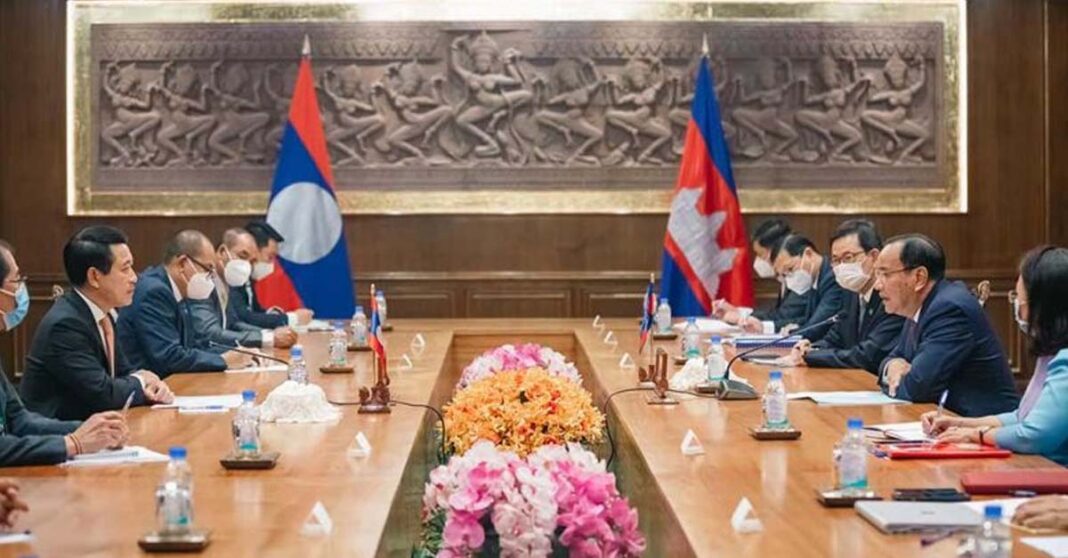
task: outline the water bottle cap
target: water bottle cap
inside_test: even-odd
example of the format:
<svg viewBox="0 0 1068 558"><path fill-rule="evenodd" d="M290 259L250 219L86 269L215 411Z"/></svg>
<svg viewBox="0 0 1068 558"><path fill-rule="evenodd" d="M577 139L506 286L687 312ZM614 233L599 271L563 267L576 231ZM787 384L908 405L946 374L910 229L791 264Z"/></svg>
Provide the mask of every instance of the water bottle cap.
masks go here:
<svg viewBox="0 0 1068 558"><path fill-rule="evenodd" d="M303 348L301 344L296 344L291 347L291 358L303 357Z"/></svg>
<svg viewBox="0 0 1068 558"><path fill-rule="evenodd" d="M847 421L847 429L854 430L863 428L863 420L860 418L849 418Z"/></svg>
<svg viewBox="0 0 1068 558"><path fill-rule="evenodd" d="M692 316L687 318L687 322L690 324L695 324L696 320L696 317L692 317Z"/></svg>
<svg viewBox="0 0 1068 558"><path fill-rule="evenodd" d="M169 457L172 459L185 459L187 456L187 451L185 447L181 446L174 446L169 448Z"/></svg>
<svg viewBox="0 0 1068 558"><path fill-rule="evenodd" d="M660 303L667 303L668 301L667 297L665 296L661 296L659 299Z"/></svg>
<svg viewBox="0 0 1068 558"><path fill-rule="evenodd" d="M355 308L355 312L356 314L363 313L364 311L364 307L361 305L357 305Z"/></svg>
<svg viewBox="0 0 1068 558"><path fill-rule="evenodd" d="M722 343L722 337L717 335L715 335L711 337L711 342L717 344Z"/></svg>
<svg viewBox="0 0 1068 558"><path fill-rule="evenodd" d="M242 397L243 401L250 401L254 402L256 397L256 392L253 390L244 390L242 393Z"/></svg>
<svg viewBox="0 0 1068 558"><path fill-rule="evenodd" d="M984 518L990 520L996 520L1000 521L1002 518L1002 506L998 504L989 504L984 507Z"/></svg>
<svg viewBox="0 0 1068 558"><path fill-rule="evenodd" d="M376 297L379 297L384 296L384 292L381 290L377 290L376 293Z"/></svg>
<svg viewBox="0 0 1068 558"><path fill-rule="evenodd" d="M782 378L782 371L778 370L774 370L769 373L769 379L774 381L775 380L781 380Z"/></svg>

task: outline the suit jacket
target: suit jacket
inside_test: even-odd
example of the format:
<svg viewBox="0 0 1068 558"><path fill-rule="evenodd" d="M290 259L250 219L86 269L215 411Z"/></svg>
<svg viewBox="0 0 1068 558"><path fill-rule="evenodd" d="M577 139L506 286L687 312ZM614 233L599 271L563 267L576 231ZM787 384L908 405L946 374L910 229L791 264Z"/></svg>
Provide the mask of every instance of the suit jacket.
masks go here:
<svg viewBox="0 0 1068 558"><path fill-rule="evenodd" d="M207 347L212 342L232 347L236 345L256 347L261 347L263 340L262 329L253 327L246 327L237 317L230 304L226 304L221 300L222 294L216 290L211 297L202 301L187 300L182 302L188 305L192 320L193 328L200 344Z"/></svg>
<svg viewBox="0 0 1068 558"><path fill-rule="evenodd" d="M803 328L827 319L841 311L846 292L836 281L829 257L824 256L816 283L810 291L814 293L807 301L804 323L798 324ZM823 338L831 328L832 324L827 324L804 333L803 337L814 342Z"/></svg>
<svg viewBox="0 0 1068 558"><path fill-rule="evenodd" d="M789 324L802 324L806 318L805 314L808 307L808 301L813 295L812 291L800 296L785 287L781 287L774 307L767 309L756 309L752 315L760 320L773 322L776 331Z"/></svg>
<svg viewBox="0 0 1068 558"><path fill-rule="evenodd" d="M265 312L256 299L253 287L249 284L241 287L231 287L229 304L233 309L239 321L263 329L272 329L289 325L288 317L284 314Z"/></svg>
<svg viewBox="0 0 1068 558"><path fill-rule="evenodd" d="M861 322L860 294L850 293L845 296L842 312L844 317L833 326L823 339L813 344L813 350L804 356L807 366L827 368L857 368L864 369L874 374L878 374L878 368L883 360L897 344L905 318L886 312L880 295L877 291L873 291L870 299L863 309L863 318Z"/></svg>
<svg viewBox="0 0 1068 558"><path fill-rule="evenodd" d="M65 421L48 418L28 410L24 406L16 390L0 366L0 467L51 464L64 462L68 458L64 437L78 428L81 423L77 421Z"/></svg>
<svg viewBox="0 0 1068 558"><path fill-rule="evenodd" d="M72 289L55 301L37 328L26 363L27 367L20 386L21 394L27 408L48 417L71 420L83 420L94 413L121 408L131 393L135 394L132 404L139 405L146 403L140 381L131 374L140 368L131 365L117 339L115 343L115 376L112 378L105 348L91 310L78 293ZM121 325L116 324L117 338L121 333Z"/></svg>
<svg viewBox="0 0 1068 558"><path fill-rule="evenodd" d="M147 269L139 278L131 305L124 308L120 311L117 337L135 367L153 370L162 378L177 372L223 371L226 367L225 362L218 352L210 350L204 341L197 338L194 325L188 307L176 300L170 280L164 267L154 266Z"/></svg>
<svg viewBox="0 0 1068 558"><path fill-rule="evenodd" d="M906 320L898 343L879 368L883 372L889 359L902 358L911 363L911 371L903 377L896 392L896 398L917 402L937 402L944 391L949 389L945 407L964 417L976 417L1009 412L1018 406L1018 398L1006 357L984 311L975 298L962 283L943 280L938 282L923 303L918 323ZM884 391L888 388L882 379Z"/></svg>

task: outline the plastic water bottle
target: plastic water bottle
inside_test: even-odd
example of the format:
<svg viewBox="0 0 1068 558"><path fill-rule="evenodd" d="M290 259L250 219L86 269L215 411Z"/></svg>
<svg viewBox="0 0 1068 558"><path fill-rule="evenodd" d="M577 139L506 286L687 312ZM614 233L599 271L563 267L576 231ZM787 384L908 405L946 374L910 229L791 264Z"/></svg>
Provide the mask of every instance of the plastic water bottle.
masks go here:
<svg viewBox="0 0 1068 558"><path fill-rule="evenodd" d="M763 400L764 427L768 429L787 429L789 425L787 413L787 400L786 389L782 380L782 371L776 370L769 373L769 380L764 391Z"/></svg>
<svg viewBox="0 0 1068 558"><path fill-rule="evenodd" d="M868 487L867 468L868 450L863 431L863 421L858 418L850 418L847 422L847 433L836 446L834 452L836 479L836 487L846 494L853 494L867 491Z"/></svg>
<svg viewBox="0 0 1068 558"><path fill-rule="evenodd" d="M177 446L169 449L170 460L163 478L156 491L157 518L158 532L166 534L182 534L188 532L193 526L193 483L191 470L186 460L187 455L186 448Z"/></svg>
<svg viewBox="0 0 1068 558"><path fill-rule="evenodd" d="M255 403L256 393L252 390L246 390L242 392L243 403L237 408L233 424L233 432L235 443L235 454L239 457L250 457L258 455L260 451L259 424L259 410Z"/></svg>
<svg viewBox="0 0 1068 558"><path fill-rule="evenodd" d="M342 328L338 327L332 331L329 347L329 356L331 366L338 367L343 367L347 365L347 336L345 332Z"/></svg>
<svg viewBox="0 0 1068 558"><path fill-rule="evenodd" d="M672 311L669 303L666 297L661 297L655 315L655 321L658 333L668 333L671 331L672 319Z"/></svg>
<svg viewBox="0 0 1068 558"><path fill-rule="evenodd" d="M363 306L356 306L355 312L350 323L350 341L354 346L361 347L367 346L368 342L368 319L364 312Z"/></svg>
<svg viewBox="0 0 1068 558"><path fill-rule="evenodd" d="M682 353L688 359L693 358L697 358L701 356L700 339L700 333L696 323L696 317L689 317L683 331L682 342Z"/></svg>
<svg viewBox="0 0 1068 558"><path fill-rule="evenodd" d="M977 558L1009 558L1012 554L1012 538L1007 525L1002 522L1002 506L995 504L985 505L984 512L984 521L974 537L974 551L973 555Z"/></svg>
<svg viewBox="0 0 1068 558"><path fill-rule="evenodd" d="M375 296L376 304L379 317L379 323L384 326L387 322L387 303L383 290L378 290Z"/></svg>
<svg viewBox="0 0 1068 558"><path fill-rule="evenodd" d="M290 351L290 363L288 371L288 380L303 384L307 384L308 380L308 376L306 363L304 359L302 344L294 344Z"/></svg>
<svg viewBox="0 0 1068 558"><path fill-rule="evenodd" d="M706 357L706 372L708 381L713 382L721 380L725 374L727 365L725 354L722 343L722 337L718 336L711 336L709 347Z"/></svg>

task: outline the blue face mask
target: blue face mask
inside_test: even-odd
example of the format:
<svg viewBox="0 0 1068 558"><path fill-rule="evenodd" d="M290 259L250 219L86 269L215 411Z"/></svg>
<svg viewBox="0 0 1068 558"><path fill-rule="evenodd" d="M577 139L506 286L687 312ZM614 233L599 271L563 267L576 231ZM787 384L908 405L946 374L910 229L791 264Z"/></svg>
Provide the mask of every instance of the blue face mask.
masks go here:
<svg viewBox="0 0 1068 558"><path fill-rule="evenodd" d="M0 293L13 297L16 303L16 307L9 312L0 311L3 316L3 320L6 331L11 331L21 323L28 313L30 300L25 284L21 283L15 293L0 289Z"/></svg>

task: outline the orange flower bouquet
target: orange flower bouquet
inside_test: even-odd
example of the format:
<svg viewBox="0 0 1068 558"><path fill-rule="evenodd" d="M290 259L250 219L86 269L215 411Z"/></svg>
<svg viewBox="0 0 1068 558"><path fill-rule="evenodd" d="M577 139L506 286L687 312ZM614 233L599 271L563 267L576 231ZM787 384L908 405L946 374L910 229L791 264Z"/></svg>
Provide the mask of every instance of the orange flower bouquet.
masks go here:
<svg viewBox="0 0 1068 558"><path fill-rule="evenodd" d="M479 440L490 441L503 451L511 451L523 457L543 446L551 444L563 445L569 442L591 444L599 442L603 434L604 416L593 404L590 393L570 380L552 375L539 367L523 370L502 372L476 382L457 392L452 401L444 407L445 422L448 426L446 443L454 454L462 455Z"/></svg>

